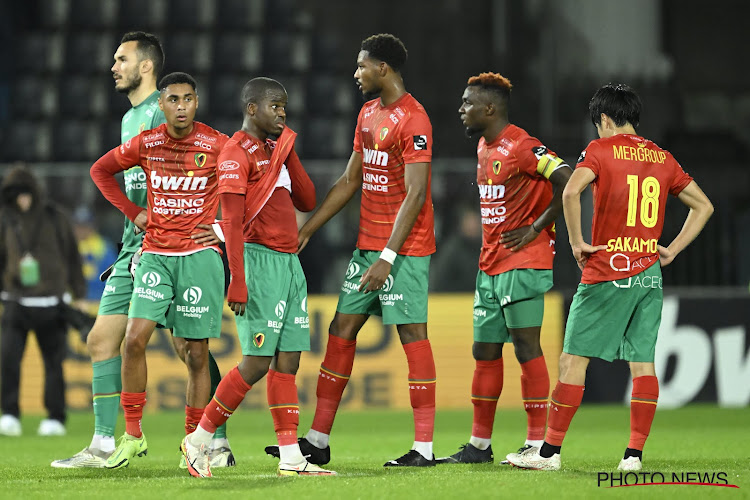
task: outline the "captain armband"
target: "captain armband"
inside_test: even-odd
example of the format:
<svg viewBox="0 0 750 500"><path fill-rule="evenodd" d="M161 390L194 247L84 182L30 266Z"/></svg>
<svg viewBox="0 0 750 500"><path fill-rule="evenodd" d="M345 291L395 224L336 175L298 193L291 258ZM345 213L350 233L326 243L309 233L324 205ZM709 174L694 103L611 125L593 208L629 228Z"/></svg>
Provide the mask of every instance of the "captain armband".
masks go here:
<svg viewBox="0 0 750 500"><path fill-rule="evenodd" d="M537 165L537 172L541 175L548 179L549 179L553 172L559 168L564 166L568 166L562 158L547 153L540 156Z"/></svg>

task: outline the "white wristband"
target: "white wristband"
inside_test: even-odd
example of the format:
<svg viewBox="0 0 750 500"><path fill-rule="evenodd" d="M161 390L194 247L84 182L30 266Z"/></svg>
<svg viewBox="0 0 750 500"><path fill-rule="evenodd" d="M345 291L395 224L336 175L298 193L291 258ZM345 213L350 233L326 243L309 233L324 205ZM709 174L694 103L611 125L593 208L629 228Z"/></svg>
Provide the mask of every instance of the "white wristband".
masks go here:
<svg viewBox="0 0 750 500"><path fill-rule="evenodd" d="M394 262L397 256L396 252L386 247L382 251L379 258L386 261L387 262L392 265L393 265Z"/></svg>
<svg viewBox="0 0 750 500"><path fill-rule="evenodd" d="M211 225L214 232L221 242L225 242L225 239L223 231L219 222L221 222L217 220Z"/></svg>

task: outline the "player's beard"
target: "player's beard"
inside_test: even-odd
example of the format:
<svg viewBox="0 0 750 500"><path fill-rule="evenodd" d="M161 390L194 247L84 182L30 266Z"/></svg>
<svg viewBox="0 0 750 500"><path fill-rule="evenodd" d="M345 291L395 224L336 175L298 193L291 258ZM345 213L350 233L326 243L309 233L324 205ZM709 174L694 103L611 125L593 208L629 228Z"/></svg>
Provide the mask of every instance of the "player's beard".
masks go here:
<svg viewBox="0 0 750 500"><path fill-rule="evenodd" d="M466 137L470 139L474 137L476 135L481 132L481 130L469 127L465 127L465 133Z"/></svg>
<svg viewBox="0 0 750 500"><path fill-rule="evenodd" d="M142 82L142 78L140 74L136 73L135 74L130 81L129 85L125 87L115 88L120 93L129 94L139 88Z"/></svg>
<svg viewBox="0 0 750 500"><path fill-rule="evenodd" d="M362 95L365 101L369 101L371 100L379 97L381 93L382 89L376 89L378 90L366 91L362 90Z"/></svg>

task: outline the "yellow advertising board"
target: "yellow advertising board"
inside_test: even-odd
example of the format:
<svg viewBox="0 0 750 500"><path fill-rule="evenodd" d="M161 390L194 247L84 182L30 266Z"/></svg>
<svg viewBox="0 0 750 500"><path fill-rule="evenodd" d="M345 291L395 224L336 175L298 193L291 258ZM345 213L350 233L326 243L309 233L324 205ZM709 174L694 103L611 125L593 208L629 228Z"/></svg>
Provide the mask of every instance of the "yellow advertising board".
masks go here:
<svg viewBox="0 0 750 500"><path fill-rule="evenodd" d="M471 356L473 294L432 294L429 299L428 331L434 353L437 373L437 408L471 408L470 392L475 362ZM407 381L408 367L395 327L382 325L378 317L372 317L359 334L353 373L344 395L341 408L346 409L385 408L410 409ZM186 380L186 368L175 354L168 331L156 330L148 347L148 398L147 411L184 408ZM311 296L308 300L312 351L303 354L297 380L301 405L313 409L319 368L325 352L328 327L335 311L337 296ZM75 331L69 334L69 355L64 365L69 410L88 410L91 406L91 367L86 348ZM541 337L552 386L556 382L563 332L563 297L554 291L545 295L545 314ZM30 337L22 363L21 410L23 414L43 414L43 366L36 342ZM221 339L211 340L210 348L222 372L226 374L242 357L237 337L233 314L225 307ZM504 389L499 403L501 407L521 407L520 370L511 345L504 349L505 364ZM264 408L266 395L264 381L249 392L243 405L248 408Z"/></svg>

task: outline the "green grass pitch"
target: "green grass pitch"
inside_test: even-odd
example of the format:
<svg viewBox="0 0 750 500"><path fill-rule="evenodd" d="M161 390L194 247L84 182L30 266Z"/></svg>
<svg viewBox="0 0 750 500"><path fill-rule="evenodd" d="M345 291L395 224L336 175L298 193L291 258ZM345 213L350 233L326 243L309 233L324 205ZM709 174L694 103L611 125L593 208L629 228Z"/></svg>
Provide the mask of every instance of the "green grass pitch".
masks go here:
<svg viewBox="0 0 750 500"><path fill-rule="evenodd" d="M94 416L81 412L70 416L66 438L42 438L34 435L40 418L24 417L24 436L17 438L0 437L0 498L92 498L113 499L170 498L193 499L358 499L403 498L407 499L556 498L750 498L750 409L719 409L713 406L696 405L677 410L658 411L644 455L645 470L665 473L725 472L729 483L741 488L666 485L613 488L597 487L597 472L614 472L629 436L629 410L622 406L583 406L575 417L563 448L563 470L556 472L522 471L499 465L455 465L424 469L384 469L381 464L406 452L413 441L411 412L377 411L340 413L333 432L331 468L340 472L338 477L304 478L277 478L275 459L264 454L263 447L275 441L269 412L240 410L229 422L229 438L237 459L237 467L216 470L214 479L195 479L177 467L179 459L178 445L183 434L183 415L175 411L146 415L143 425L149 444L149 456L135 459L129 468L120 470L63 470L50 468L49 461L70 456L88 444ZM472 417L470 411L437 411L435 449L437 457L452 453L469 438ZM499 410L497 415L493 443L496 463L523 443L526 417L522 410ZM302 433L309 427L312 409L303 410Z"/></svg>

